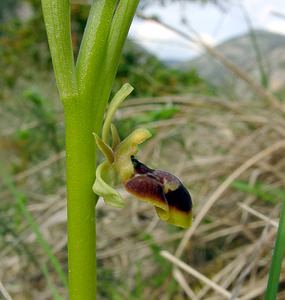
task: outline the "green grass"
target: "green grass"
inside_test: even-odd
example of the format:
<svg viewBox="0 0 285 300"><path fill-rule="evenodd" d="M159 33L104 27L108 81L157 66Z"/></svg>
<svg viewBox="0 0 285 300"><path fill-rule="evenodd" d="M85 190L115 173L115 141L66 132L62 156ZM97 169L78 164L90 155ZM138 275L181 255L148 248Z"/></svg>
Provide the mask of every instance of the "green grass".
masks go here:
<svg viewBox="0 0 285 300"><path fill-rule="evenodd" d="M233 182L231 186L235 189L239 191L244 192L248 194L254 195L260 199L266 202L275 203L279 202L280 200L281 199L285 198L285 189L281 189L270 186L260 182L258 182L253 185L252 186L249 182L242 180L237 180Z"/></svg>
<svg viewBox="0 0 285 300"><path fill-rule="evenodd" d="M275 300L277 296L279 283L280 274L282 266L282 262L284 257L285 249L285 196L283 199L283 204L280 216L280 218L277 235L274 248L271 265L269 275L267 287L265 296L265 300Z"/></svg>
<svg viewBox="0 0 285 300"><path fill-rule="evenodd" d="M277 296L279 284L279 280L284 256L285 252L285 189L280 189L274 188L259 182L254 185L252 185L248 182L240 180L236 180L236 181L232 183L232 187L237 190L250 194L254 195L260 199L266 202L275 203L283 199L283 203L281 211L277 234L275 242L269 274L267 286L264 299L267 300L276 300Z"/></svg>
<svg viewBox="0 0 285 300"><path fill-rule="evenodd" d="M57 258L53 253L53 250L45 239L41 232L41 230L37 222L27 208L26 203L27 203L27 199L25 195L17 189L11 178L7 175L4 175L4 181L7 187L11 193L15 200L16 207L17 209L31 229L35 235L38 243L48 258L59 279L60 279L64 287L66 288L68 287L67 278L65 273L62 268L60 263ZM48 285L52 285L51 280L46 266L44 266L41 271L47 280ZM53 287L52 291L56 296L58 294ZM54 298L59 299L57 296Z"/></svg>
<svg viewBox="0 0 285 300"><path fill-rule="evenodd" d="M57 289L53 283L50 275L46 264L44 264L41 269L42 269L42 273L44 274L45 279L46 279L49 290L50 290L54 300L63 300L63 299L60 295Z"/></svg>

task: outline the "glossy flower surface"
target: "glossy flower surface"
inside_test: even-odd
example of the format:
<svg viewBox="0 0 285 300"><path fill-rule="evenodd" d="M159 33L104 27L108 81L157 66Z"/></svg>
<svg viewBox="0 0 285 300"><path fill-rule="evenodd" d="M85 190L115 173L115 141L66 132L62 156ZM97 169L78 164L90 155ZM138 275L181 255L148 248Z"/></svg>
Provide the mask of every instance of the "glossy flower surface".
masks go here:
<svg viewBox="0 0 285 300"><path fill-rule="evenodd" d="M96 143L98 147L104 155L106 159L98 166L96 173L96 179L92 190L98 195L102 197L107 204L116 207L124 207L124 201L120 194L113 188L117 178L123 184L128 192L141 200L153 204L160 219L174 225L185 228L190 227L192 222L192 201L189 192L177 177L165 171L151 169L136 159L135 156L138 151L138 145L152 136L148 130L141 128L135 130L121 142L115 126L111 124L111 120L118 106L129 94L132 90L131 86L126 83L122 88L114 97L107 112L102 134L102 139L94 134ZM112 137L112 146L108 145L109 131L111 131Z"/></svg>
<svg viewBox="0 0 285 300"><path fill-rule="evenodd" d="M138 161L135 157L131 157L135 171L135 175L126 182L125 185L127 191L143 201L149 202L154 205L158 216L163 220L169 223L185 228L190 227L192 222L192 200L188 191L182 183L177 177L166 171L156 170L150 168Z"/></svg>

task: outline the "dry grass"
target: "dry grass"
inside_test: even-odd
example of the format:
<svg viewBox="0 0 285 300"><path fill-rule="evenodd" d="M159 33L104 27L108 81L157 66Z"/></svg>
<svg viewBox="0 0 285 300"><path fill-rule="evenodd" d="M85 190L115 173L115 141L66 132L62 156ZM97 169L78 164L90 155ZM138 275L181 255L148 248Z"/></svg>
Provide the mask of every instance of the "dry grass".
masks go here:
<svg viewBox="0 0 285 300"><path fill-rule="evenodd" d="M126 118L170 104L174 104L180 109L172 119L155 121L147 125L155 131L154 138L145 145L139 155L141 160L156 168L169 170L180 177L188 186L194 200L194 224L188 231L176 230L158 220L152 207L133 199L122 190L122 194L127 198L127 207L121 210L113 209L100 202L98 208L98 240L97 247L98 265L105 270L111 270L113 280L118 280L113 284L114 290L123 295L121 299L133 299L132 293L142 283L142 291L139 299L243 299L262 299L266 283L280 206L280 199L266 200L263 196L233 188L232 183L241 180L248 182L248 187L255 187L257 182L278 190L285 187L285 120L282 112L270 107L261 101L242 99L232 102L225 99L201 96L187 95L144 99L132 99L123 106L118 117L121 123ZM36 242L36 237L24 221L19 223L16 236L5 235L5 240L1 242L0 257L0 289L5 299L52 299L50 290L38 266L47 263L46 255ZM27 207L39 224L43 235L52 247L54 253L66 268L66 239L65 228L66 218L64 185L59 185L49 194L43 193L40 183L46 178L53 176L54 172L63 177L63 168L59 171L55 164L65 157L61 152L15 176L15 180L28 197ZM152 278L159 277L161 265L154 260L153 245L157 246L166 264L173 263L173 272L169 272L158 287L146 284ZM9 192L2 187L1 202L6 203L13 201ZM285 299L284 292L285 268L281 280L279 299ZM170 297L168 287L173 281L178 283ZM56 282L56 275L50 267L50 278ZM138 270L141 270L141 281L136 280ZM109 280L99 276L99 281ZM64 291L57 283L58 291ZM151 235L150 239L143 238Z"/></svg>

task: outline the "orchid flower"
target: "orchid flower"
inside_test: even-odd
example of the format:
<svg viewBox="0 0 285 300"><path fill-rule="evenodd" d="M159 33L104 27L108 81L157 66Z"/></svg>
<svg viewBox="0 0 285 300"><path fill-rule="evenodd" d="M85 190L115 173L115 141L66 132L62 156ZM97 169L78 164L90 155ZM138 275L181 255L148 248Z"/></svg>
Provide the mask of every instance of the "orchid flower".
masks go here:
<svg viewBox="0 0 285 300"><path fill-rule="evenodd" d="M102 197L107 204L116 207L123 207L125 203L122 197L114 187L117 179L123 184L128 192L140 200L147 202L153 205L160 219L174 225L185 228L190 227L192 222L192 201L189 192L177 177L165 171L151 169L136 159L135 156L138 151L138 145L151 137L150 132L146 129L142 128L136 129L121 142L117 129L111 122L114 115L118 107L131 92L133 89L129 84L125 84L117 93L112 100L108 109L102 131L102 138L94 134L97 146L104 155L105 159L98 167L96 173L96 179L92 190L98 195ZM110 131L112 136L112 146L109 145L109 137Z"/></svg>

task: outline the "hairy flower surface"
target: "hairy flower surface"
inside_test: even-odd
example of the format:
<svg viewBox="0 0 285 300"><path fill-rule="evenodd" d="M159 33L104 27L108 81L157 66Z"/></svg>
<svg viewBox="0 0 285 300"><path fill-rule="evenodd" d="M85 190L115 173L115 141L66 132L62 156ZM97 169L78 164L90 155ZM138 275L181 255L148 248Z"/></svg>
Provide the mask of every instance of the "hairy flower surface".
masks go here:
<svg viewBox="0 0 285 300"><path fill-rule="evenodd" d="M135 130L121 142L117 131L111 120L116 110L120 104L131 92L132 88L129 84L125 84L115 96L111 103L106 115L105 122L103 126L102 139L94 134L96 143L98 147L104 155L106 159L98 166L96 173L96 179L92 190L98 195L104 198L104 201L111 206L120 207L124 207L124 201L121 196L113 187L117 178L123 183L127 191L139 199L154 205L157 213L160 219L174 225L185 228L190 227L192 222L192 201L189 192L178 178L170 173L165 171L151 169L136 159L135 156L138 151L138 145L152 136L147 129L140 128ZM109 134L110 130L112 135L112 146L108 145Z"/></svg>

